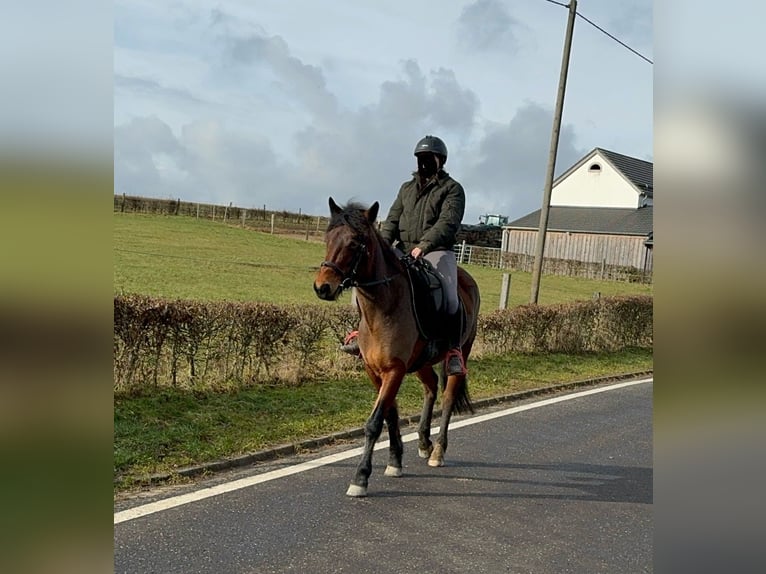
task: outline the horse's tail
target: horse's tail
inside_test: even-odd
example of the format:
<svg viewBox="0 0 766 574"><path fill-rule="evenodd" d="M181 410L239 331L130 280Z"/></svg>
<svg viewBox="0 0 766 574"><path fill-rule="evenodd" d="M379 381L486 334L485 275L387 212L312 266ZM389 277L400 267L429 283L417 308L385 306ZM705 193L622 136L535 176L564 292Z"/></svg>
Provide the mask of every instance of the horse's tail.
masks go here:
<svg viewBox="0 0 766 574"><path fill-rule="evenodd" d="M468 391L468 379L466 374L462 379L458 388L455 389L455 394L453 402L453 410L459 414L473 414L474 412L473 406ZM447 378L446 369L446 362L442 362L441 367L441 373L440 380L442 395L446 387Z"/></svg>

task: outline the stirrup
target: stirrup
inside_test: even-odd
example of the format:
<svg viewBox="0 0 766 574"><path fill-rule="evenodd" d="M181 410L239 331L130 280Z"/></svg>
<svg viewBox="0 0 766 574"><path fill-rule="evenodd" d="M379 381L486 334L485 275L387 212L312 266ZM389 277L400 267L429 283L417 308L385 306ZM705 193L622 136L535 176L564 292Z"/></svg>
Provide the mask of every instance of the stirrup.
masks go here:
<svg viewBox="0 0 766 574"><path fill-rule="evenodd" d="M358 343L358 330L354 330L349 333L344 340L344 344L340 346L340 350L351 355L360 356L361 352Z"/></svg>
<svg viewBox="0 0 766 574"><path fill-rule="evenodd" d="M453 348L448 351L445 359L447 366L447 375L466 375L467 372L461 350L458 348Z"/></svg>

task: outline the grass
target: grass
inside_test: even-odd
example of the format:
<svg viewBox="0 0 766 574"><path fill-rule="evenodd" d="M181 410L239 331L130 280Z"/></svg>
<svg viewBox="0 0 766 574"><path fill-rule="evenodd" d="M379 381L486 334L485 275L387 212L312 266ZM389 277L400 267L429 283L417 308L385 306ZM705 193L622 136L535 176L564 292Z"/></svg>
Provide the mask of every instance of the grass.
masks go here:
<svg viewBox="0 0 766 574"><path fill-rule="evenodd" d="M114 288L117 293L138 293L175 299L252 301L262 301L280 304L314 302L315 298L312 287L314 269L322 259L323 251L319 243L281 237L196 218L129 214L114 214Z"/></svg>
<svg viewBox="0 0 766 574"><path fill-rule="evenodd" d="M226 458L363 425L375 398L366 376L359 370L344 378L291 387L264 385L227 392L147 391L143 396L114 398L114 468L118 492L137 485L137 477L167 472L179 467ZM185 217L114 213L114 293L135 293L176 299L258 301L280 304L327 304L316 300L312 285L317 266L324 258L323 243L267 234L207 220ZM527 389L621 373L651 370L652 351L629 349L614 353L582 355L515 355L475 358L470 363L470 391L473 399L493 397ZM605 296L621 294L652 294L652 286L552 276L542 277L539 302L544 305L591 298L596 291ZM498 307L503 270L467 265L481 288L483 314ZM402 417L421 412L422 388L413 376L406 377L398 398ZM512 272L510 307L529 302L530 273Z"/></svg>
<svg viewBox="0 0 766 574"><path fill-rule="evenodd" d="M324 246L321 242L271 235L213 221L188 217L114 213L114 288L116 293L137 293L174 299L260 301L278 304L298 303L321 304L314 294L312 286L318 265L324 258ZM544 305L591 298L596 291L604 296L622 294L651 294L653 286L545 275L541 280L538 302ZM475 277L481 292L483 314L499 306L503 270L466 264L465 268ZM528 303L531 286L531 273L512 272L509 306Z"/></svg>

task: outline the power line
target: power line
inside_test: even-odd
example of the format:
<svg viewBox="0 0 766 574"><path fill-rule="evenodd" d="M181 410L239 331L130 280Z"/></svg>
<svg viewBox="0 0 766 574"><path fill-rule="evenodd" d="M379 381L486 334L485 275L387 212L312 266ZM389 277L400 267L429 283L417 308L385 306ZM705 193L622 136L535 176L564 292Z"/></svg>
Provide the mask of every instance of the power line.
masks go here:
<svg viewBox="0 0 766 574"><path fill-rule="evenodd" d="M579 11L575 14L607 36L621 45L646 61L653 65L653 61L643 55L608 32L583 15ZM567 8L569 7L569 5L553 0L544 0L550 3Z"/></svg>
<svg viewBox="0 0 766 574"><path fill-rule="evenodd" d="M629 50L649 63L653 65L653 61L646 57L605 30L578 12L575 14L584 20L606 35L610 38Z"/></svg>

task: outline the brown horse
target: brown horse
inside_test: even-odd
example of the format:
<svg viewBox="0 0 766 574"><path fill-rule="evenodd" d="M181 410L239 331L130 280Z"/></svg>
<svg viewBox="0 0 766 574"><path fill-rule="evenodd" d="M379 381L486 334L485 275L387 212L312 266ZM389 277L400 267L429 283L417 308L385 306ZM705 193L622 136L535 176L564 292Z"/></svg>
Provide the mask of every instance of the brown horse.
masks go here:
<svg viewBox="0 0 766 574"><path fill-rule="evenodd" d="M445 376L444 360L447 349L446 340L437 345L431 344L420 335L412 302L410 281L401 257L378 232L375 224L379 208L378 201L368 208L352 202L342 208L329 198L331 217L326 234L326 255L315 279L314 290L322 300L336 300L344 289L356 287L360 319L358 340L366 371L378 393L372 412L365 425L365 444L363 454L346 495L357 497L366 496L369 477L371 473L373 448L382 431L384 419L387 425L390 442L389 462L384 474L393 477L401 477L403 445L400 432L396 397L405 374L414 371L424 386L424 402L419 427L419 455L434 467L442 466L447 445L448 426L453 412L472 411L465 375ZM480 299L477 283L464 269L458 268L459 295L466 313L461 340L463 356L467 362L476 334ZM440 429L435 446L430 439L430 429L439 379L431 365L442 364L442 411ZM429 355L423 365L423 353Z"/></svg>

